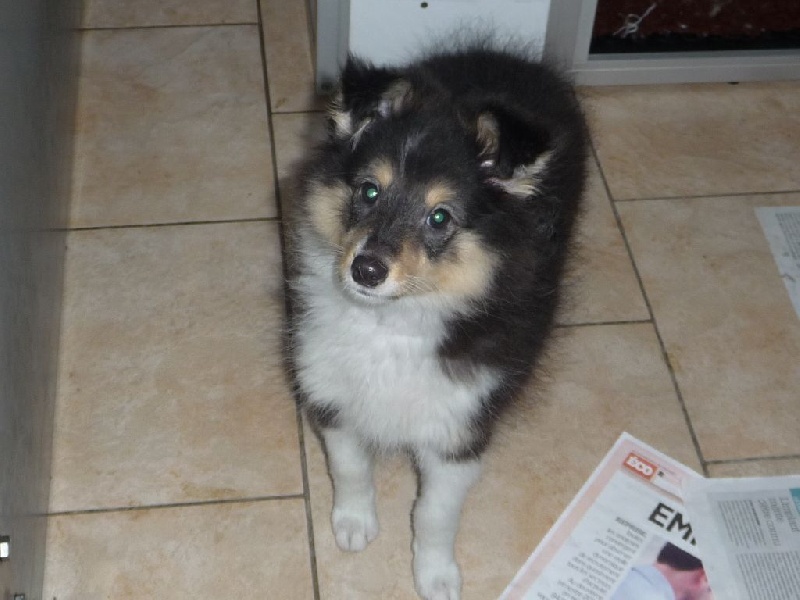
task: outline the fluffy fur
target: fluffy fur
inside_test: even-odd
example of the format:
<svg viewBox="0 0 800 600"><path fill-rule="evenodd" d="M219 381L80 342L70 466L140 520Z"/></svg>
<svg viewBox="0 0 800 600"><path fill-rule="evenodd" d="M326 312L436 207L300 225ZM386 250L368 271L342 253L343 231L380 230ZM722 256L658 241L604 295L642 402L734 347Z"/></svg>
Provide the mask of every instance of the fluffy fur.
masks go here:
<svg viewBox="0 0 800 600"><path fill-rule="evenodd" d="M480 473L480 460L497 421L529 379L552 328L563 270L584 183L586 132L583 117L570 86L551 69L513 53L477 45L454 52L437 53L400 69L377 68L354 58L349 59L329 114L330 135L311 157L301 176L302 188L290 229L292 310L290 356L302 409L324 441L334 490L332 523L337 543L343 550L361 550L379 533L372 479L373 458L378 452L403 451L411 454L420 476L420 489L413 513L414 553L413 569L417 591L425 600L458 599L461 581L453 550L462 502Z"/></svg>

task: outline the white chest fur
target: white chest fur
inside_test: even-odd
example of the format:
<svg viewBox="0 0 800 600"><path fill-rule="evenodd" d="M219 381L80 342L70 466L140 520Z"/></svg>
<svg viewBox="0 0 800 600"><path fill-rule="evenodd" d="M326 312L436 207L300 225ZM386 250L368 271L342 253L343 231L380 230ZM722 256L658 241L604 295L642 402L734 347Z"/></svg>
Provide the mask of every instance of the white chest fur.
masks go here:
<svg viewBox="0 0 800 600"><path fill-rule="evenodd" d="M426 310L421 302L403 299L379 305L360 305L346 297L325 277L306 276L299 285L307 311L296 332L296 357L298 376L312 403L336 408L343 425L378 447L389 449L408 446L445 452L456 450L465 440L472 417L480 405L481 399L496 383L490 372L479 373L469 382L454 381L441 370L436 350L444 330L442 311Z"/></svg>

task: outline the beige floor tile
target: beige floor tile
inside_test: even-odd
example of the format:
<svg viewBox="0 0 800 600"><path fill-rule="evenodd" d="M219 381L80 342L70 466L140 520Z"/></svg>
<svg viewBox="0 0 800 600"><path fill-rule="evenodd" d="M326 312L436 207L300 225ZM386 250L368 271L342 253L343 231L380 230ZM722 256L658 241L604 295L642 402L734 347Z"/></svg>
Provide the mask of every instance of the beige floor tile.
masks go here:
<svg viewBox="0 0 800 600"><path fill-rule="evenodd" d="M294 197L297 192L297 169L306 155L316 144L324 139L327 134L325 122L326 116L322 113L308 113L274 114L272 118L275 141L275 158L280 190L280 198L282 209L282 215L289 215Z"/></svg>
<svg viewBox="0 0 800 600"><path fill-rule="evenodd" d="M709 465L709 474L713 477L767 477L787 475L796 475L800 474L800 458L792 459L771 459L718 464L713 464Z"/></svg>
<svg viewBox="0 0 800 600"><path fill-rule="evenodd" d="M289 112L319 109L324 106L324 100L315 94L313 62L306 0L260 0L264 33L264 41L271 101L272 112Z"/></svg>
<svg viewBox="0 0 800 600"><path fill-rule="evenodd" d="M797 190L800 184L800 82L770 83L719 84L598 88L583 88L581 92L588 106L600 161L615 199Z"/></svg>
<svg viewBox="0 0 800 600"><path fill-rule="evenodd" d="M497 597L563 510L622 431L628 431L695 469L700 467L653 330L649 324L573 327L562 341L550 368L551 380L532 407L506 426L488 452L486 474L468 498L457 548L465 580L464 600L483 600ZM309 434L307 445L316 551L322 600L357 600L361 598L414 599L411 569L409 512L415 495L415 479L408 465L396 458L380 465L377 475L379 516L382 530L380 536L363 553L351 554L337 551L330 527L331 490L318 440Z"/></svg>
<svg viewBox="0 0 800 600"><path fill-rule="evenodd" d="M83 28L107 28L188 25L205 25L235 23L257 23L257 8L253 0L228 0L221 2L214 0L196 0L189 2L177 0L85 0L83 15Z"/></svg>
<svg viewBox="0 0 800 600"><path fill-rule="evenodd" d="M146 29L85 32L76 131L76 157L71 225L75 227L235 219L276 216L266 107L257 26Z"/></svg>
<svg viewBox="0 0 800 600"><path fill-rule="evenodd" d="M326 115L321 112L304 112L306 113L279 114L273 115L273 128L275 139L276 165L279 179L281 180L292 175L296 167L318 143L324 141L327 134L326 123Z"/></svg>
<svg viewBox="0 0 800 600"><path fill-rule="evenodd" d="M573 266L567 279L565 310L559 319L560 323L584 323L639 320L649 320L649 315L607 194L594 159L591 159L585 202L585 212L576 236L578 241L577 251L573 259Z"/></svg>
<svg viewBox="0 0 800 600"><path fill-rule="evenodd" d="M58 516L50 517L44 597L62 600L139 600L147 598L212 598L311 600L312 595L304 502L298 499L252 503L241 503Z"/></svg>
<svg viewBox="0 0 800 600"><path fill-rule="evenodd" d="M283 299L278 229L274 223L241 223L86 231L69 234L51 501L52 512L303 493L294 403L286 387L280 349Z"/></svg>
<svg viewBox="0 0 800 600"><path fill-rule="evenodd" d="M800 194L763 196L619 203L618 208L659 327L702 449L707 460L746 458L800 453L800 360L800 325L753 209L759 205L800 204Z"/></svg>

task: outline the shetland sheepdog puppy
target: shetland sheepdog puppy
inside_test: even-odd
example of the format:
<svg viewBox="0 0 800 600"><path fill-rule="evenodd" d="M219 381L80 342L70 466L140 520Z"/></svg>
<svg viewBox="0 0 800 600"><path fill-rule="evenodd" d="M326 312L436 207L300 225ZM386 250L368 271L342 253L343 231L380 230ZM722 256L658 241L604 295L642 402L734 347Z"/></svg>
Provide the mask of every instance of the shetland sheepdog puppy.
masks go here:
<svg viewBox="0 0 800 600"><path fill-rule="evenodd" d="M559 289L584 186L587 130L572 88L555 70L517 53L478 43L453 51L433 53L402 68L381 68L350 56L328 114L329 134L301 170L299 192L289 230L290 279L289 358L302 411L323 441L334 491L332 526L337 545L345 551L362 551L379 533L372 468L376 455L396 451L408 453L418 473L419 489L413 512L413 572L417 593L426 600L452 600L460 597L461 576L453 553L464 496L479 477L481 459L497 422L529 380L551 332L560 294Z"/></svg>

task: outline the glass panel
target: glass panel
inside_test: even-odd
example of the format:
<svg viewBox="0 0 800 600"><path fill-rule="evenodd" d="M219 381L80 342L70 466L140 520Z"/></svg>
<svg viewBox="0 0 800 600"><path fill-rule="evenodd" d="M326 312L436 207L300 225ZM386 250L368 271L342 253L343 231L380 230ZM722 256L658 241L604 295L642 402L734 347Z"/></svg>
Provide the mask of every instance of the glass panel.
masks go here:
<svg viewBox="0 0 800 600"><path fill-rule="evenodd" d="M655 2L651 0L598 0L589 54L614 53L652 53L698 51L783 49L800 48L800 3L796 0L676 0Z"/></svg>

